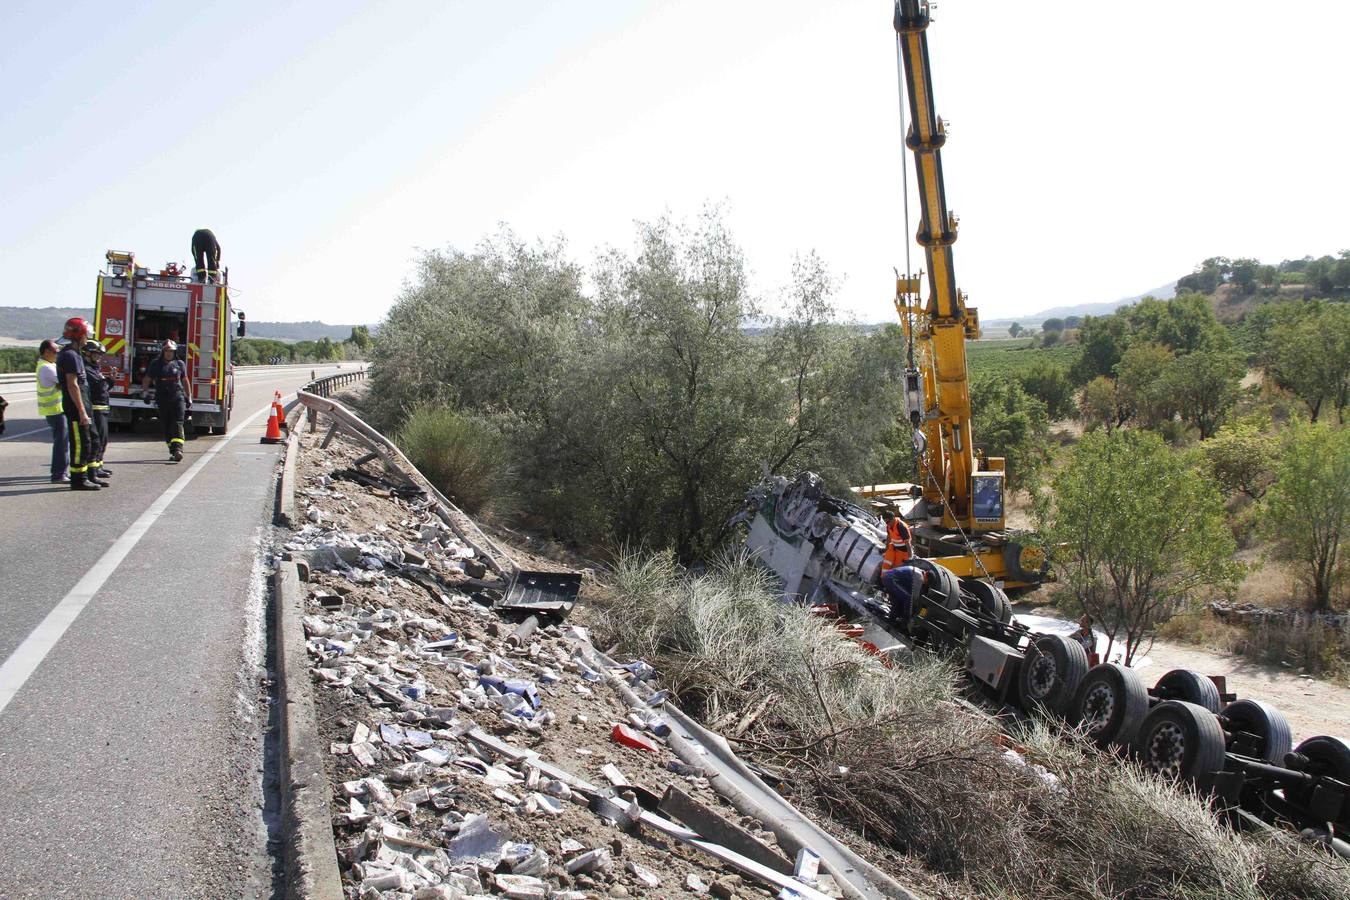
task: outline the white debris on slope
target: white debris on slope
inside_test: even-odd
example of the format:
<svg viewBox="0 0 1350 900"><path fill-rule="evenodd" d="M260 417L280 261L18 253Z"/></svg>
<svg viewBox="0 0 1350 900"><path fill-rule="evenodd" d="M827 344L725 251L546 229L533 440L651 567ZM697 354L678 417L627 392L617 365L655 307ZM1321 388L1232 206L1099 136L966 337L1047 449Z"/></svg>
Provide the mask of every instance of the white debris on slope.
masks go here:
<svg viewBox="0 0 1350 900"><path fill-rule="evenodd" d="M324 474L305 493L319 517L293 535L282 549L311 569L303 620L313 677L325 690L319 706L332 712L321 726L330 742L333 822L347 897L447 898L489 896L573 900L589 897L693 897L703 893L689 884L738 885L727 897L776 896L753 882L732 881L716 862L682 846L640 837L590 812L587 798L525 760L501 756L470 735L487 733L538 752L539 758L610 775L622 804L641 811L626 784L677 783L712 807L719 802L699 770L683 765L666 749L658 724L633 714L610 692L582 627L545 623L522 638L490 608L454 588L472 555L419 501L379 494L389 519L352 532L335 527L360 518L353 502L364 488L344 493ZM623 673L634 682L653 674L644 663L633 663ZM743 822L759 839L774 841L750 819Z"/></svg>

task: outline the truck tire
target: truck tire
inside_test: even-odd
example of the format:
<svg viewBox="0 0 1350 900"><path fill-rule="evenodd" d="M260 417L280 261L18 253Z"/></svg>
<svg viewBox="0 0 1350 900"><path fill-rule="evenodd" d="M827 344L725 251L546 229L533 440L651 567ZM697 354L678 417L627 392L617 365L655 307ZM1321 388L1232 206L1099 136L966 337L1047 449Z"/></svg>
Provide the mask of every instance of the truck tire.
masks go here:
<svg viewBox="0 0 1350 900"><path fill-rule="evenodd" d="M1000 588L978 579L968 578L960 581L960 587L975 598L977 611L1005 625L1013 618L1011 604L1006 595Z"/></svg>
<svg viewBox="0 0 1350 900"><path fill-rule="evenodd" d="M1217 688L1212 680L1191 670L1175 669L1164 674L1155 685L1154 692L1161 700L1178 700L1198 705L1215 714L1219 713L1221 706L1221 699Z"/></svg>
<svg viewBox="0 0 1350 900"><path fill-rule="evenodd" d="M960 609L962 605L958 580L951 571L942 566L922 557L911 557L907 564L925 571L928 575L928 581L925 590L925 595L934 599L947 609L954 610Z"/></svg>
<svg viewBox="0 0 1350 900"><path fill-rule="evenodd" d="M1252 736L1230 741L1229 749L1234 752L1253 757L1274 765L1283 765L1285 757L1291 750L1292 740L1290 727L1284 714L1275 707L1262 701L1243 699L1228 704L1221 713L1221 719L1227 726L1226 731Z"/></svg>
<svg viewBox="0 0 1350 900"><path fill-rule="evenodd" d="M1018 672L1018 693L1022 708L1028 712L1037 711L1055 715L1064 715L1088 668L1086 653L1080 644L1060 635L1039 635L1027 650Z"/></svg>
<svg viewBox="0 0 1350 900"><path fill-rule="evenodd" d="M1011 541L1003 546L1003 555L1006 577L1010 580L1033 584L1038 584L1042 582L1047 566L1043 559L1039 567L1034 570L1023 569L1023 545L1016 541Z"/></svg>
<svg viewBox="0 0 1350 900"><path fill-rule="evenodd" d="M1225 739L1217 717L1205 707L1185 701L1167 700L1155 706L1146 716L1135 739L1135 749L1145 768L1172 780L1192 780L1198 776L1222 770L1225 760Z"/></svg>
<svg viewBox="0 0 1350 900"><path fill-rule="evenodd" d="M1116 663L1107 663L1092 668L1080 683L1069 708L1068 718L1071 723L1086 727L1087 736L1104 749L1111 745L1127 747L1133 742L1140 726L1148 712L1149 702L1147 690L1136 671Z"/></svg>
<svg viewBox="0 0 1350 900"><path fill-rule="evenodd" d="M1301 766L1302 770L1314 775L1333 778L1350 785L1350 741L1335 736L1316 736L1305 739L1293 752L1306 758L1308 764ZM1311 808L1315 787L1301 786L1295 790L1291 799L1297 804L1306 808ZM1350 831L1350 803L1342 803L1338 825Z"/></svg>

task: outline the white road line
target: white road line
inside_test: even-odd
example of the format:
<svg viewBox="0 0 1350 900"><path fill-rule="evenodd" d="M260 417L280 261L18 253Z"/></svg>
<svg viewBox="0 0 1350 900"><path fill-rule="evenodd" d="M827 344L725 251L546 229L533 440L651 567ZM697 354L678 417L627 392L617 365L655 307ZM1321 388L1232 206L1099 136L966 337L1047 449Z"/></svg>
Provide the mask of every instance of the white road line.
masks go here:
<svg viewBox="0 0 1350 900"><path fill-rule="evenodd" d="M112 574L170 504L216 454L243 430L272 409L269 405L255 413L237 427L228 438L213 445L181 476L163 492L117 540L18 647L0 667L0 712L2 712Z"/></svg>
<svg viewBox="0 0 1350 900"><path fill-rule="evenodd" d="M0 438L0 442L14 440L23 437L44 432L50 432L50 427L45 427L37 429L5 436Z"/></svg>

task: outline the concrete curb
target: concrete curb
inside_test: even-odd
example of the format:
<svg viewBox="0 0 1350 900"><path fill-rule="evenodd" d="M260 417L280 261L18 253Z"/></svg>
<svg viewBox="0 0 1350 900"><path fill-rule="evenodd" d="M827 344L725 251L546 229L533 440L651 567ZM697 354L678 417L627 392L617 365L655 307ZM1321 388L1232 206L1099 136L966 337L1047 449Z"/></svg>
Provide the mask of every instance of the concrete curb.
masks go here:
<svg viewBox="0 0 1350 900"><path fill-rule="evenodd" d="M283 466L278 488L277 499L274 515L274 524L293 529L299 527L295 504L295 490L297 449L300 415L294 415L294 423L291 423L292 416L300 402L294 399L283 407L288 423L286 431L287 437L283 459Z"/></svg>
<svg viewBox="0 0 1350 900"><path fill-rule="evenodd" d="M307 662L301 614L303 597L297 566L292 562L281 562L274 576L276 667L281 728L280 741L282 800L283 857L286 876L286 897L307 900L340 900L343 896L332 829L330 805L331 789L325 773L323 747L319 732Z"/></svg>
<svg viewBox="0 0 1350 900"><path fill-rule="evenodd" d="M291 428L286 442L282 470L278 485L276 507L274 515L274 524L293 529L298 527L295 492L298 446L298 428Z"/></svg>

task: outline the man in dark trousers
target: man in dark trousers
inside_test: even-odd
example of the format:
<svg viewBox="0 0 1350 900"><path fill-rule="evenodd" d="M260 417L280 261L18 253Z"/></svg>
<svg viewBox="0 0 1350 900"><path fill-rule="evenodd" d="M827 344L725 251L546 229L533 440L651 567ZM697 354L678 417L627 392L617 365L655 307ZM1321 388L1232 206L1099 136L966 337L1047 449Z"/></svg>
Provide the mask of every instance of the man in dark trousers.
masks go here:
<svg viewBox="0 0 1350 900"><path fill-rule="evenodd" d="M110 393L111 381L100 370L106 350L100 341L91 339L84 344L84 358L91 405L90 409L92 421L91 430L92 455L88 465L88 475L105 482L111 471L103 462L109 437Z"/></svg>
<svg viewBox="0 0 1350 900"><path fill-rule="evenodd" d="M88 321L78 317L67 320L63 335L70 342L57 354L56 365L61 392L62 406L68 429L70 489L78 491L95 491L100 489L98 482L89 476L91 405L84 363L79 350L91 334Z"/></svg>
<svg viewBox="0 0 1350 900"><path fill-rule="evenodd" d="M190 386L188 382L186 364L174 356L178 346L173 340L164 340L162 348L162 355L150 363L143 380L143 389L148 392L153 388L153 394L166 443L173 461L181 461L184 441L184 422L186 410L190 402Z"/></svg>
<svg viewBox="0 0 1350 900"><path fill-rule="evenodd" d="M219 276L220 259L221 251L219 243L210 229L199 229L194 232L191 241L191 246L195 267L195 273L198 280L204 282L217 280Z"/></svg>
<svg viewBox="0 0 1350 900"><path fill-rule="evenodd" d="M927 582L927 573L922 569L906 564L888 570L881 576L880 583L890 602L890 610L889 621L907 632L912 615L914 601L919 598Z"/></svg>

